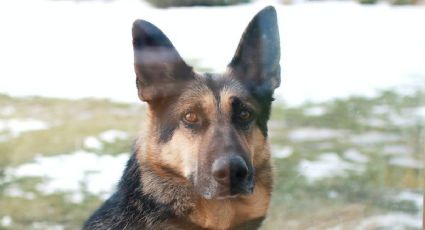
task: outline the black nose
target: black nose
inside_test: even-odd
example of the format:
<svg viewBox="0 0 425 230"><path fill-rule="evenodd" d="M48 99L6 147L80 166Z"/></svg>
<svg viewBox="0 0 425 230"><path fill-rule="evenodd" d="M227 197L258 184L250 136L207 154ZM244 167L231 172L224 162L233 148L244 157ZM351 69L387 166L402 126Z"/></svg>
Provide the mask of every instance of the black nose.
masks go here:
<svg viewBox="0 0 425 230"><path fill-rule="evenodd" d="M247 165L245 161L241 156L234 155L230 157L221 157L217 159L213 162L212 169L212 173L215 180L219 183L223 185L238 184L245 181L249 173Z"/></svg>

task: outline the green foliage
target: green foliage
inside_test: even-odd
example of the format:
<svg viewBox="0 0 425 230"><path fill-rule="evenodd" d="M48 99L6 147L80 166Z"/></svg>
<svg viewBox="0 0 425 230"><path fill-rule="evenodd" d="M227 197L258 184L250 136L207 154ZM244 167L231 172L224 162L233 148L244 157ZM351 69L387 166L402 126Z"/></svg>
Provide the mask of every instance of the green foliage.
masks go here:
<svg viewBox="0 0 425 230"><path fill-rule="evenodd" d="M154 6L161 8L173 7L192 6L224 6L237 4L244 3L248 3L252 0L147 0L148 2Z"/></svg>

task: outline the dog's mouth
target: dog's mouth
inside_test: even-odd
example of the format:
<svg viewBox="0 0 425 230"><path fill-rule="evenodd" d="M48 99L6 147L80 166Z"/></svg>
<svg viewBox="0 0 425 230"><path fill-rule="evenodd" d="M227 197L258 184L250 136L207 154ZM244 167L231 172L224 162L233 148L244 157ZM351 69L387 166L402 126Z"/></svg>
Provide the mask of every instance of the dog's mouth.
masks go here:
<svg viewBox="0 0 425 230"><path fill-rule="evenodd" d="M253 193L254 189L254 184L253 182L243 186L231 187L227 186L223 186L216 184L213 183L209 186L205 188L200 191L198 190L199 194L204 198L209 200L216 199L220 200L229 199L235 199L240 197L243 196L251 195Z"/></svg>

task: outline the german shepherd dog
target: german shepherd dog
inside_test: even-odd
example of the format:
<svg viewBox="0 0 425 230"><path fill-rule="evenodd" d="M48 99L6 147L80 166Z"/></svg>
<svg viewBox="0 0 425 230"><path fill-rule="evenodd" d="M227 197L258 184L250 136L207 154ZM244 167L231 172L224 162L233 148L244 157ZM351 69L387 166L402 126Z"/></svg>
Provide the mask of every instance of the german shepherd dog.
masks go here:
<svg viewBox="0 0 425 230"><path fill-rule="evenodd" d="M136 79L139 98L148 104L146 132L136 141L133 154L128 162L116 192L91 216L83 228L89 230L144 229L163 230L209 229L213 230L236 229L250 230L259 228L267 212L271 196L272 182L271 156L267 136L267 124L270 114L274 91L280 84L280 45L276 11L270 6L260 11L251 21L243 34L237 50L226 71L222 74L198 73L185 63L164 33L152 24L143 20L135 21L132 29Z"/></svg>

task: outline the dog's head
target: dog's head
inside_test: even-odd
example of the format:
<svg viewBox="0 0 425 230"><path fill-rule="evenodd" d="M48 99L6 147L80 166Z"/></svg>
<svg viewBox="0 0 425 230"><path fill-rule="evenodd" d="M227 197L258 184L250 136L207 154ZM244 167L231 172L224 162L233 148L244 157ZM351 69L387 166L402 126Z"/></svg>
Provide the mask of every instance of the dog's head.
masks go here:
<svg viewBox="0 0 425 230"><path fill-rule="evenodd" d="M140 99L148 103L150 112L148 138L152 144L147 146L147 161L165 176L179 177L193 184L196 191L206 199L223 198L252 193L255 183L255 174L270 158L266 143L267 131L267 123L270 113L273 92L280 84L280 45L276 13L274 7L267 7L258 13L249 24L244 33L234 56L230 63L226 72L222 74L196 73L182 59L170 41L162 31L147 21L137 20L133 26L133 43L138 93Z"/></svg>

